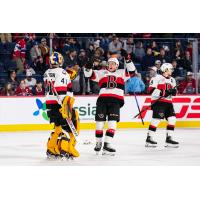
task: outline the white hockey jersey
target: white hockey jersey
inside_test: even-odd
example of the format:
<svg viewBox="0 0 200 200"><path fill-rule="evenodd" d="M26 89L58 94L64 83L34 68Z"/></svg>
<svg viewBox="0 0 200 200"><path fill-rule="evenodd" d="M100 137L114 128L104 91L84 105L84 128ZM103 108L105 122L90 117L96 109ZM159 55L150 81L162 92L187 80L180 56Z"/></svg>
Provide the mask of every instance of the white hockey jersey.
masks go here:
<svg viewBox="0 0 200 200"><path fill-rule="evenodd" d="M63 69L61 68L49 68L44 74L45 91L46 99L46 104L59 104L58 99L55 92L55 89L58 94L61 101L63 100L66 95L72 96L72 85L69 74ZM52 81L52 85L50 81L50 79ZM52 86L53 83L53 88Z"/></svg>
<svg viewBox="0 0 200 200"><path fill-rule="evenodd" d="M90 77L90 79L96 82L98 82L100 89L99 96L97 101L108 102L115 102L120 103L121 106L123 106L124 102L124 89L125 81L127 81L130 77L128 72L126 71L128 70L120 69L113 72L111 72L107 70L92 70L88 73L89 74L85 73L86 77Z"/></svg>
<svg viewBox="0 0 200 200"><path fill-rule="evenodd" d="M163 97L165 94L165 90L168 90L176 87L176 82L174 78L172 77L167 78L162 75L157 74L156 76L151 79L149 85L148 92L151 93L151 97L152 103L156 101L160 96L162 90L163 95L162 93ZM170 95L171 96L161 98L159 101L164 102L172 103L172 96Z"/></svg>

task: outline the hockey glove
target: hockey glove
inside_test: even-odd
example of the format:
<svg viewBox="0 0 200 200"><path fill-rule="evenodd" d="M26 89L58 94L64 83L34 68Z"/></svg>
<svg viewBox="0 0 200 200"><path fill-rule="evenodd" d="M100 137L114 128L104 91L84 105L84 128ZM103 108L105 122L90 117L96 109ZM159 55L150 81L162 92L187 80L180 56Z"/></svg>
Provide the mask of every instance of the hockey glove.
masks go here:
<svg viewBox="0 0 200 200"><path fill-rule="evenodd" d="M165 97L167 97L171 95L174 96L176 96L177 91L174 87L173 89L165 90Z"/></svg>

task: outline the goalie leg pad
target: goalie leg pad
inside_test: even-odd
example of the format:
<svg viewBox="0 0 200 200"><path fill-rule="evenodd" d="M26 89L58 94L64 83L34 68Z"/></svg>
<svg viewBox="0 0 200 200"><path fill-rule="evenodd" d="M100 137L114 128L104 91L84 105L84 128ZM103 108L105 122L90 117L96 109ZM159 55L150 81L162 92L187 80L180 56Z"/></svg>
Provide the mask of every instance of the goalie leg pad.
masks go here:
<svg viewBox="0 0 200 200"><path fill-rule="evenodd" d="M79 157L80 155L78 151L77 151L75 147L76 145L76 141L74 136L70 131L69 136L70 136L69 149L69 153L73 155L75 157ZM74 115L75 120L74 121L74 125L79 135L80 133L80 124L79 115L77 110L74 110L74 113L75 117Z"/></svg>
<svg viewBox="0 0 200 200"><path fill-rule="evenodd" d="M51 153L51 154L58 155L60 154L60 151L58 145L58 139L61 133L62 133L62 129L61 126L55 126L55 130L56 131L52 132L51 136L48 140L47 145L47 151Z"/></svg>
<svg viewBox="0 0 200 200"><path fill-rule="evenodd" d="M68 157L69 155L69 139L66 135L66 134L63 133L60 139L59 138L59 143L58 144L61 157Z"/></svg>

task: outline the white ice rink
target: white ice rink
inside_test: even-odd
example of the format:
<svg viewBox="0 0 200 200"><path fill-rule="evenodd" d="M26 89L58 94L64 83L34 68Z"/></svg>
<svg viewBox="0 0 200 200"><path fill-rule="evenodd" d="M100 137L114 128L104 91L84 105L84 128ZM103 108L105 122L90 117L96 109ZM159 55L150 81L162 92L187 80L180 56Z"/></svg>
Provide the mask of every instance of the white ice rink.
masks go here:
<svg viewBox="0 0 200 200"><path fill-rule="evenodd" d="M46 159L45 150L46 152L46 143L49 136L49 131L19 132L0 132L0 165L20 165L18 166L26 165L30 166L35 165L41 166L56 165L67 166L71 165L78 166L106 166L110 165L110 166L147 165L174 165L172 166L181 165L200 165L200 129L177 129L173 138L180 142L180 148L164 148L165 130L159 129L155 139L158 143L158 148L145 148L146 129L137 129L121 130L123 129L117 131L114 141L114 145L117 151L116 155L113 157L109 156L95 155L93 150L94 146L94 131L81 131L80 139L77 148L80 152L80 157L69 161L50 161ZM93 144L86 145L82 143L89 140Z"/></svg>

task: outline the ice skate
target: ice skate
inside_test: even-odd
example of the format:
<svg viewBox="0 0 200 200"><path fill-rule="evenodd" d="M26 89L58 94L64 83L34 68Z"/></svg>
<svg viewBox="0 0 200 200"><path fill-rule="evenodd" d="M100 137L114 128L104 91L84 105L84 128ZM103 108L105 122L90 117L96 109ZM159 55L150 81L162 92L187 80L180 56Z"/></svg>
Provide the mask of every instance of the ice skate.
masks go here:
<svg viewBox="0 0 200 200"><path fill-rule="evenodd" d="M59 159L59 155L57 154L52 153L51 151L47 150L46 155L47 155L47 159L50 160L55 160Z"/></svg>
<svg viewBox="0 0 200 200"><path fill-rule="evenodd" d="M151 136L147 136L146 140L146 144L145 147L157 147L157 142L153 140Z"/></svg>
<svg viewBox="0 0 200 200"><path fill-rule="evenodd" d="M110 144L105 142L103 147L103 151L102 155L107 155L114 156L116 152L116 150L110 146Z"/></svg>
<svg viewBox="0 0 200 200"><path fill-rule="evenodd" d="M167 136L166 139L165 143L165 147L179 148L177 147L179 147L179 143L173 140L171 136Z"/></svg>
<svg viewBox="0 0 200 200"><path fill-rule="evenodd" d="M62 150L61 149L60 156L60 160L64 160L62 161L68 160L70 156L69 153Z"/></svg>
<svg viewBox="0 0 200 200"><path fill-rule="evenodd" d="M102 142L96 142L96 146L95 146L94 150L96 153L97 156L101 150L102 146Z"/></svg>

